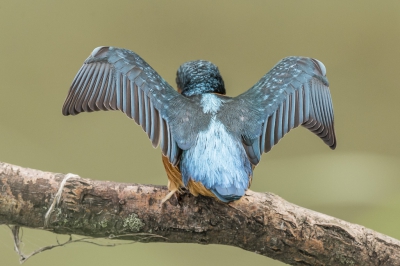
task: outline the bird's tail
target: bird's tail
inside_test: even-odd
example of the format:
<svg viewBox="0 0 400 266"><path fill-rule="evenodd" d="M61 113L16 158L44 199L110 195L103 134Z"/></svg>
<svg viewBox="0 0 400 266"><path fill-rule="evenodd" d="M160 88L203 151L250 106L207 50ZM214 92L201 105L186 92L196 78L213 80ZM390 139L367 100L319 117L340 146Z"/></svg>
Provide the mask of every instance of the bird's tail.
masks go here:
<svg viewBox="0 0 400 266"><path fill-rule="evenodd" d="M213 194L220 200L224 202L229 202L234 201L239 199L244 195L245 191L246 190L242 188L238 188L233 185L232 185L229 187L223 187L219 185L218 185L211 189L210 189Z"/></svg>

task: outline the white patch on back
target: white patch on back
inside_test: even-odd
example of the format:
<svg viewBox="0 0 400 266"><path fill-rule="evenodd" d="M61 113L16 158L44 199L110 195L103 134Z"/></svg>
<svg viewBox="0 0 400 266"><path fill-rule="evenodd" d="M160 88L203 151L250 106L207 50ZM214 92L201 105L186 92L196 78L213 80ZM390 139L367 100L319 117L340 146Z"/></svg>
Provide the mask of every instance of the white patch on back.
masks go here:
<svg viewBox="0 0 400 266"><path fill-rule="evenodd" d="M203 109L203 112L206 113L210 113L215 114L219 110L222 103L221 99L218 98L215 94L209 93L204 93L206 94L202 94L202 97L200 103Z"/></svg>

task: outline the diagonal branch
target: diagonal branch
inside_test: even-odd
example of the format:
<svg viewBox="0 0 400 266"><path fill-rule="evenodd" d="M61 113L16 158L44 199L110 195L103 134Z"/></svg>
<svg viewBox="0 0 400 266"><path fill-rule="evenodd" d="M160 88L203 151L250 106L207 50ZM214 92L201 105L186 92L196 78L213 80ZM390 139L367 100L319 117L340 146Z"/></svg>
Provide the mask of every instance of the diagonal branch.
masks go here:
<svg viewBox="0 0 400 266"><path fill-rule="evenodd" d="M194 243L231 245L294 265L400 265L400 241L373 231L362 226L350 223L294 205L271 193L257 193L249 190L241 200L228 204L206 197L196 197L184 192L179 200L174 197L161 206L160 202L168 192L167 187L159 186L98 181L69 176L61 188L60 197L55 197L66 175L25 168L0 162L0 224L10 224L42 229L65 234L73 234L148 242ZM147 233L161 237L143 238ZM46 213L49 221L44 227Z"/></svg>

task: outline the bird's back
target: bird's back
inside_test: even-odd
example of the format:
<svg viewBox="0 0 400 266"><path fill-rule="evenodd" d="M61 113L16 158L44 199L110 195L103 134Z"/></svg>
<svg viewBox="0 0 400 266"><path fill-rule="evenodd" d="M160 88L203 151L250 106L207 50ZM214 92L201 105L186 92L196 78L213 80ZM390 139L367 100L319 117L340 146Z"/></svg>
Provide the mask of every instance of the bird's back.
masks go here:
<svg viewBox="0 0 400 266"><path fill-rule="evenodd" d="M252 166L247 156L239 137L229 131L226 127L216 116L221 107L224 103L226 97L216 94L208 93L201 96L200 104L201 112L210 115L207 123L206 130L198 132L195 144L190 149L183 151L180 163L180 168L182 175L182 180L186 187L191 182L199 182L221 200L226 202L236 200L243 196L245 191L248 187L252 176Z"/></svg>

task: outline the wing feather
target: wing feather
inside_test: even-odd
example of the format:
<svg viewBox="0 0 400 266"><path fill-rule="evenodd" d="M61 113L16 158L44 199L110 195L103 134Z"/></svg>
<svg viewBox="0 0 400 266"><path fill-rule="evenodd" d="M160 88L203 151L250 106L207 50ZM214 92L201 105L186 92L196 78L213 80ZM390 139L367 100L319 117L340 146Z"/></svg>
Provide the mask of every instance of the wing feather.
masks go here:
<svg viewBox="0 0 400 266"><path fill-rule="evenodd" d="M147 133L150 138L151 130L150 117L151 113L149 101L150 100L149 97L145 96L144 98L145 106L145 127L144 129Z"/></svg>
<svg viewBox="0 0 400 266"><path fill-rule="evenodd" d="M100 69L100 64L96 64L94 68L93 69L93 73L92 71L89 78L85 81L87 81L84 85L84 87L82 91L82 97L78 100L76 104L79 109L79 110L87 112L88 110L87 106L84 105L85 102L87 102L87 100L93 87Z"/></svg>
<svg viewBox="0 0 400 266"><path fill-rule="evenodd" d="M92 68L87 68L85 69L85 73L82 80L78 90L77 91L76 96L75 94L72 100L75 103L70 103L73 105L71 106L72 108L74 104L75 110L75 111L80 112L82 111L80 102L82 101L83 97L80 96L83 95L86 88L91 79L91 76L94 71L95 68L94 67Z"/></svg>
<svg viewBox="0 0 400 266"><path fill-rule="evenodd" d="M261 134L259 139L260 147L260 151L262 151L265 150L267 130L268 121L263 124L262 134ZM261 154L263 152L260 152L260 153Z"/></svg>
<svg viewBox="0 0 400 266"><path fill-rule="evenodd" d="M95 85L94 86L93 91L87 103L88 107L88 109L96 111L100 110L99 109L96 104L96 99L97 99L104 88L104 83L107 78L107 77L105 74L106 70L107 72L106 65L102 64L100 70L99 75L98 73L99 77L97 80ZM95 89L98 87L100 89Z"/></svg>
<svg viewBox="0 0 400 266"><path fill-rule="evenodd" d="M154 107L151 101L150 102L150 113L151 129L150 133L151 132L149 137L152 142L153 147L157 147L159 140L159 116L158 112Z"/></svg>
<svg viewBox="0 0 400 266"><path fill-rule="evenodd" d="M303 122L308 120L310 116L310 107L313 103L312 94L309 89L309 88L306 84L302 86L303 92L303 107L304 105L303 112L303 120L300 120ZM311 112L313 112L314 109L313 108Z"/></svg>
<svg viewBox="0 0 400 266"><path fill-rule="evenodd" d="M123 99L127 99L125 100L123 100L123 109L122 111L130 118L132 118L132 92L131 83L128 79L124 78L123 81L123 85L124 89L123 94Z"/></svg>
<svg viewBox="0 0 400 266"><path fill-rule="evenodd" d="M264 151L267 152L271 150L274 145L274 138L276 115L276 113L268 117L268 121L266 138L265 143L266 141L266 147L265 145Z"/></svg>
<svg viewBox="0 0 400 266"><path fill-rule="evenodd" d="M96 98L95 104L99 110L107 110L104 104L105 102L106 97L108 88L109 87L111 82L110 81L112 73L109 66L107 65L105 65L105 69L103 81L101 86L99 90L99 94L97 100Z"/></svg>
<svg viewBox="0 0 400 266"><path fill-rule="evenodd" d="M82 110L86 112L90 112L91 110L88 108L87 103L89 102L91 95L93 91L94 83L96 83L97 79L93 77L83 93L83 99L78 104L82 109ZM101 67L100 65L96 65L96 67L94 71L93 76L97 76L99 74Z"/></svg>
<svg viewBox="0 0 400 266"><path fill-rule="evenodd" d="M115 81L111 83L109 94L109 100L108 104L110 109L108 110L117 110L117 101L118 89L118 85L117 81Z"/></svg>
<svg viewBox="0 0 400 266"><path fill-rule="evenodd" d="M163 146L165 153L165 154L169 159L170 157L170 146L169 141L170 143L169 134L169 129L166 123L164 125L164 148ZM162 121L165 122L165 121L166 120Z"/></svg>
<svg viewBox="0 0 400 266"><path fill-rule="evenodd" d="M289 107L290 94L288 94L288 95L285 102L283 104L283 126L282 130L283 132L283 136L288 133L289 129L289 111L290 105Z"/></svg>
<svg viewBox="0 0 400 266"><path fill-rule="evenodd" d="M289 133L291 129L295 128L294 127L294 121L295 117L294 114L295 104L293 104L294 100L294 92L293 92L288 95L287 106L288 104L288 129L286 133Z"/></svg>
<svg viewBox="0 0 400 266"><path fill-rule="evenodd" d="M279 140L283 137L282 131L283 109L283 104L284 106L283 102L279 107L277 111L276 112L276 118L277 124L275 128L275 131L274 144L277 144Z"/></svg>
<svg viewBox="0 0 400 266"><path fill-rule="evenodd" d="M108 81L108 85L105 94L104 102L102 102L102 104L104 107L104 109L102 110L109 111L107 110L112 110L111 106L110 102L111 104L113 93L113 85L114 87L113 74L112 69L110 69L109 79Z"/></svg>

